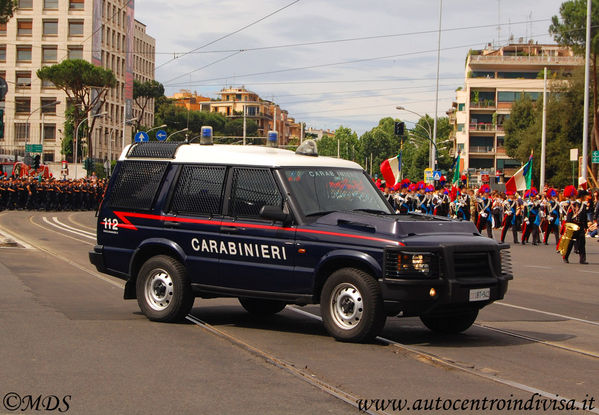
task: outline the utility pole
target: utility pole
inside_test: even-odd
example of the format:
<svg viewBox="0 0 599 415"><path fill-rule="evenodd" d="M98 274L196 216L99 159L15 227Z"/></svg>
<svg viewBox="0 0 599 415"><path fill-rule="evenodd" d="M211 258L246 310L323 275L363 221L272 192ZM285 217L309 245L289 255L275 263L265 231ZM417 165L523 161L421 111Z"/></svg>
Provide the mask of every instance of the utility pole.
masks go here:
<svg viewBox="0 0 599 415"><path fill-rule="evenodd" d="M586 182L587 176L588 150L588 143L589 103L589 86L590 64L590 54L591 32L591 0L587 0L586 46L585 51L585 78L583 122L583 135L582 139L583 143L582 150L583 148L581 174L584 181Z"/></svg>
<svg viewBox="0 0 599 415"><path fill-rule="evenodd" d="M438 108L439 84L440 56L441 31L442 17L442 6L443 2L440 0L439 19L438 39L437 52L437 61L436 82L435 105L435 111L433 131L433 137L431 149L432 158L430 167L434 170L436 169L437 156L436 151L436 144L437 128L438 114L437 116Z"/></svg>
<svg viewBox="0 0 599 415"><path fill-rule="evenodd" d="M547 66L544 69L544 78L543 101L542 124L542 137L541 150L540 173L540 180L539 191L543 191L541 190L544 189L545 181L545 166L546 144L546 124L547 102Z"/></svg>

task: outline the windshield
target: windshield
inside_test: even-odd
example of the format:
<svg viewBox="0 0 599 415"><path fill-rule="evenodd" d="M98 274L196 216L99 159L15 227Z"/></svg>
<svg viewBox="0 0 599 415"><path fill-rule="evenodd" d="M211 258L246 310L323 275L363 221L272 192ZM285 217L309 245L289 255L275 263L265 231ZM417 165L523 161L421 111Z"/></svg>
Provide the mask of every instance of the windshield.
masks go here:
<svg viewBox="0 0 599 415"><path fill-rule="evenodd" d="M392 214L392 212L368 176L361 170L344 169L321 167L309 167L307 168L288 168L282 169L291 191L297 201L305 216L320 215L336 211L347 211L358 210L375 213Z"/></svg>

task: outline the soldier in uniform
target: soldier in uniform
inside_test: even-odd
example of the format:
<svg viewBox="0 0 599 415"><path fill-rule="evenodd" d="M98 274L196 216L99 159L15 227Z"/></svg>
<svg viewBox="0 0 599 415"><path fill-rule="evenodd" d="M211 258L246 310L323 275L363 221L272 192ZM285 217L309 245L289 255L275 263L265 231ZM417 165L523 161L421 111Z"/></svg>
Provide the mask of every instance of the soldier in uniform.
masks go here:
<svg viewBox="0 0 599 415"><path fill-rule="evenodd" d="M589 264L586 260L586 235L587 223L588 203L585 199L588 194L587 190L579 190L575 198L573 195L565 222L575 224L579 226L579 229L573 233L572 238L568 246L566 253L563 257L564 263L569 263L569 258L573 245L576 245L579 256L579 264Z"/></svg>
<svg viewBox="0 0 599 415"><path fill-rule="evenodd" d="M554 233L556 242L556 246L558 244L560 235L559 236L560 226L560 205L556 198L557 197L557 193L556 189L549 188L546 193L546 200L544 208L546 214L545 221L545 231L543 241L544 245L548 245L548 238L551 233Z"/></svg>
<svg viewBox="0 0 599 415"><path fill-rule="evenodd" d="M506 195L507 199L504 201L503 212L504 210L503 226L501 234L501 243L505 242L505 238L509 229L512 228L513 240L513 244L519 244L517 232L518 203L513 191L506 191Z"/></svg>
<svg viewBox="0 0 599 415"><path fill-rule="evenodd" d="M477 201L477 210L478 216L477 225L478 231L482 233L483 228L486 228L488 238L493 238L492 227L492 220L491 216L492 212L491 206L492 204L492 200L489 196L491 190L489 185L485 184L480 187L479 191L480 197Z"/></svg>
<svg viewBox="0 0 599 415"><path fill-rule="evenodd" d="M528 241L531 234L532 236L532 245L538 245L540 241L539 234L539 226L541 221L540 204L537 198L538 192L533 186L530 190L526 191L525 196L526 201L524 207L524 218L525 226L522 232L522 244L525 245Z"/></svg>

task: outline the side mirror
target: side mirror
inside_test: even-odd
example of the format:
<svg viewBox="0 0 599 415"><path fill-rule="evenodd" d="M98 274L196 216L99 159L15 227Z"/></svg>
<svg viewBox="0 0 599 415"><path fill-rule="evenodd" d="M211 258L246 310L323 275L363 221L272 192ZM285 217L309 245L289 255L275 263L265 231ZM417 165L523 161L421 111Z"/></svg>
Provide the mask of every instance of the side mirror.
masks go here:
<svg viewBox="0 0 599 415"><path fill-rule="evenodd" d="M285 213L281 207L277 206L272 206L264 205L260 210L259 214L261 218L277 221L288 222L292 219L291 214Z"/></svg>

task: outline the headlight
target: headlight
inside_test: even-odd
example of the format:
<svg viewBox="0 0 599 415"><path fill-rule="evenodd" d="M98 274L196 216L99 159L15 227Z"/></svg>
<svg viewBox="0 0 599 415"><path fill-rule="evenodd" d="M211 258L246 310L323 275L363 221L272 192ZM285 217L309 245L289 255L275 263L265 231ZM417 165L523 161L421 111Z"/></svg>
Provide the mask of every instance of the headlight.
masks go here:
<svg viewBox="0 0 599 415"><path fill-rule="evenodd" d="M415 252L396 252L387 252L386 277L389 278L395 278L399 279L406 278L426 278L434 274L435 269L434 262L434 255L431 253Z"/></svg>

